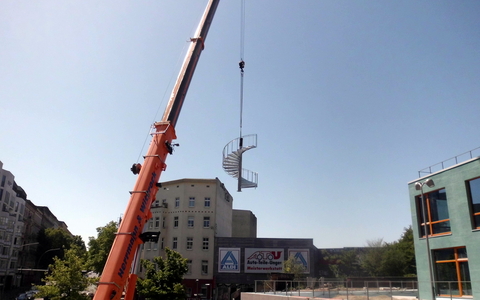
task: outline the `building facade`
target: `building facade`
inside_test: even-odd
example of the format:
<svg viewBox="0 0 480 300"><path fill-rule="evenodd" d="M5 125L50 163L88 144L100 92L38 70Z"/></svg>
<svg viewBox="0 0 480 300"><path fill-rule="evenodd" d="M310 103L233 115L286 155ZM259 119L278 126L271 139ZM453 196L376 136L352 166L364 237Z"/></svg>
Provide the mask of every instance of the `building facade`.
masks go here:
<svg viewBox="0 0 480 300"><path fill-rule="evenodd" d="M233 198L217 177L216 179L183 179L166 182L162 182L151 209L152 217L148 222L145 230L160 232L158 243L152 242L145 242L140 258L152 260L157 256L165 257L165 248L167 247L178 252L187 259L188 271L184 278L188 298L205 298L208 288L213 286L214 272L214 241L216 237L232 237L232 210Z"/></svg>
<svg viewBox="0 0 480 300"><path fill-rule="evenodd" d="M165 257L165 247L178 251L187 261L188 271L183 280L189 299L229 299L239 297L241 291L253 291L256 280L270 280L273 273L278 278L283 272L283 264L289 257L293 257L305 266L305 277L315 277L318 252L311 239L279 239L257 238L257 219L251 211L233 209L233 198L218 178L213 179L181 179L162 183L151 209L152 217L148 222L144 231L160 233L158 242L147 242L143 244L139 258L151 260L158 256ZM137 265L138 275L143 276L141 267Z"/></svg>
<svg viewBox="0 0 480 300"><path fill-rule="evenodd" d="M318 273L317 269L319 257L319 252L313 243L313 239L258 238L230 237L217 237L215 244L215 288L217 299L227 299L238 298L240 292L248 292L255 291L255 286L256 282L270 280L293 280L293 274L285 274L284 266L284 262L291 258L303 266L304 271L302 275L305 279L318 277ZM259 286L263 286L260 282Z"/></svg>
<svg viewBox="0 0 480 300"><path fill-rule="evenodd" d="M409 190L418 278L420 299L430 299L442 296L466 297L480 298L480 158L478 157L428 175L408 183Z"/></svg>
<svg viewBox="0 0 480 300"><path fill-rule="evenodd" d="M12 173L3 169L3 165L0 161L0 251L0 271L2 288L15 285L16 274L19 262L19 254L22 249L23 240L24 218L26 195L22 188L16 184Z"/></svg>
<svg viewBox="0 0 480 300"><path fill-rule="evenodd" d="M69 233L67 225L63 222L58 220L54 214L46 207L41 207L34 205L31 201L27 199L27 193L16 183L14 175L10 171L3 169L3 164L0 160L0 285L2 290L7 290L14 286L30 286L32 282L40 283L40 279L43 275L45 271L35 271L38 256L39 254L37 250L38 244L37 240L38 234L41 229L52 228L61 228Z"/></svg>

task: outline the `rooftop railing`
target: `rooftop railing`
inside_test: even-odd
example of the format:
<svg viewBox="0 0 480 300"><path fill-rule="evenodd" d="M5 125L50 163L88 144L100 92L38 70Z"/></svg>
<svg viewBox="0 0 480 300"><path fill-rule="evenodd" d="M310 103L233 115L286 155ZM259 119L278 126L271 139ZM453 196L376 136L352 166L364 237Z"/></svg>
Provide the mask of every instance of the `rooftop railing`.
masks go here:
<svg viewBox="0 0 480 300"><path fill-rule="evenodd" d="M426 175L424 174L431 174L433 173L455 165L461 162L463 162L474 157L480 156L480 147L476 148L448 159L420 170L418 172L419 177L422 177Z"/></svg>

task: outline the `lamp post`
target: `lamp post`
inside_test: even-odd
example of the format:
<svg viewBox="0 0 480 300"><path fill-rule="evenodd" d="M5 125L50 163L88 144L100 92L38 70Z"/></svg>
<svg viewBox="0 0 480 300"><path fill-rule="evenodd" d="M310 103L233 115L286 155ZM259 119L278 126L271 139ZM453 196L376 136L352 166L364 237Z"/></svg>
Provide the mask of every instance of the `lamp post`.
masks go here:
<svg viewBox="0 0 480 300"><path fill-rule="evenodd" d="M23 248L28 247L29 250L31 245L39 245L39 242L34 242L32 243L25 243L21 245L19 254L20 268L17 267L17 272L20 271L20 275L19 284L21 286L23 286L24 279L23 276L23 269L25 268L25 264L28 264L28 262L31 257L30 251L27 251L26 256ZM34 264L35 262L35 258L33 262ZM31 266L29 267L33 267L35 266ZM20 259L21 256L21 261Z"/></svg>
<svg viewBox="0 0 480 300"><path fill-rule="evenodd" d="M39 266L39 262L40 264L41 260L45 254L49 252L61 250L60 248L51 248L53 249L46 250L40 257L36 264L36 268L40 267Z"/></svg>
<svg viewBox="0 0 480 300"><path fill-rule="evenodd" d="M423 186L426 185L429 187L434 187L435 185L432 179L429 178L423 182L416 182L415 185L415 189L421 191L421 201L423 214L424 228L425 237L426 243L427 254L429 273L431 289L432 296L432 300L436 300L435 292L435 288L434 286L433 275L431 257L429 241L429 232L427 224L425 201L423 189Z"/></svg>
<svg viewBox="0 0 480 300"><path fill-rule="evenodd" d="M199 279L196 279L196 292L195 296L197 300L199 297Z"/></svg>

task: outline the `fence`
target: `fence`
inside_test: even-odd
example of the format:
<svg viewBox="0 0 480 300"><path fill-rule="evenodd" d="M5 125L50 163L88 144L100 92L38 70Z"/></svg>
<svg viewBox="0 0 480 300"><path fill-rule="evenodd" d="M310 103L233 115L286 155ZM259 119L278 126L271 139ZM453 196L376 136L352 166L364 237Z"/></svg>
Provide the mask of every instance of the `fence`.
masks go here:
<svg viewBox="0 0 480 300"><path fill-rule="evenodd" d="M415 280L399 280L395 281L381 280L359 280L349 279L341 281L322 279L319 280L313 279L302 281L270 280L259 280L255 281L255 293L271 294L289 296L298 296L312 298L329 298L353 300L379 300L409 298L415 298L420 299L419 294L419 284L424 294L421 299L432 299L432 292L437 299L461 299L465 296L472 299L472 284L480 285L480 282L462 281L435 281L433 287L430 282L419 282Z"/></svg>
<svg viewBox="0 0 480 300"><path fill-rule="evenodd" d="M418 298L418 284L416 280L406 281L386 281L378 280L364 281L354 280L334 281L322 280L291 281L273 280L260 280L255 282L255 293L261 293L290 296L296 296L316 298L330 298L356 300L381 298L406 297Z"/></svg>

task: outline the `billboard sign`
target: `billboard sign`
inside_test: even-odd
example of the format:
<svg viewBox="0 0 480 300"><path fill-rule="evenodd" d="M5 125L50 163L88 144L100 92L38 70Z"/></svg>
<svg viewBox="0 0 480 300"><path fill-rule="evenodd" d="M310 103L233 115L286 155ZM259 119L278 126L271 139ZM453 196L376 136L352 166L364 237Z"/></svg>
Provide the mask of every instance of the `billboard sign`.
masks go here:
<svg viewBox="0 0 480 300"><path fill-rule="evenodd" d="M221 273L239 273L240 271L240 248L219 248L219 261L218 265L219 267L218 272Z"/></svg>
<svg viewBox="0 0 480 300"><path fill-rule="evenodd" d="M279 273L283 272L284 249L260 248L245 248L245 273Z"/></svg>

